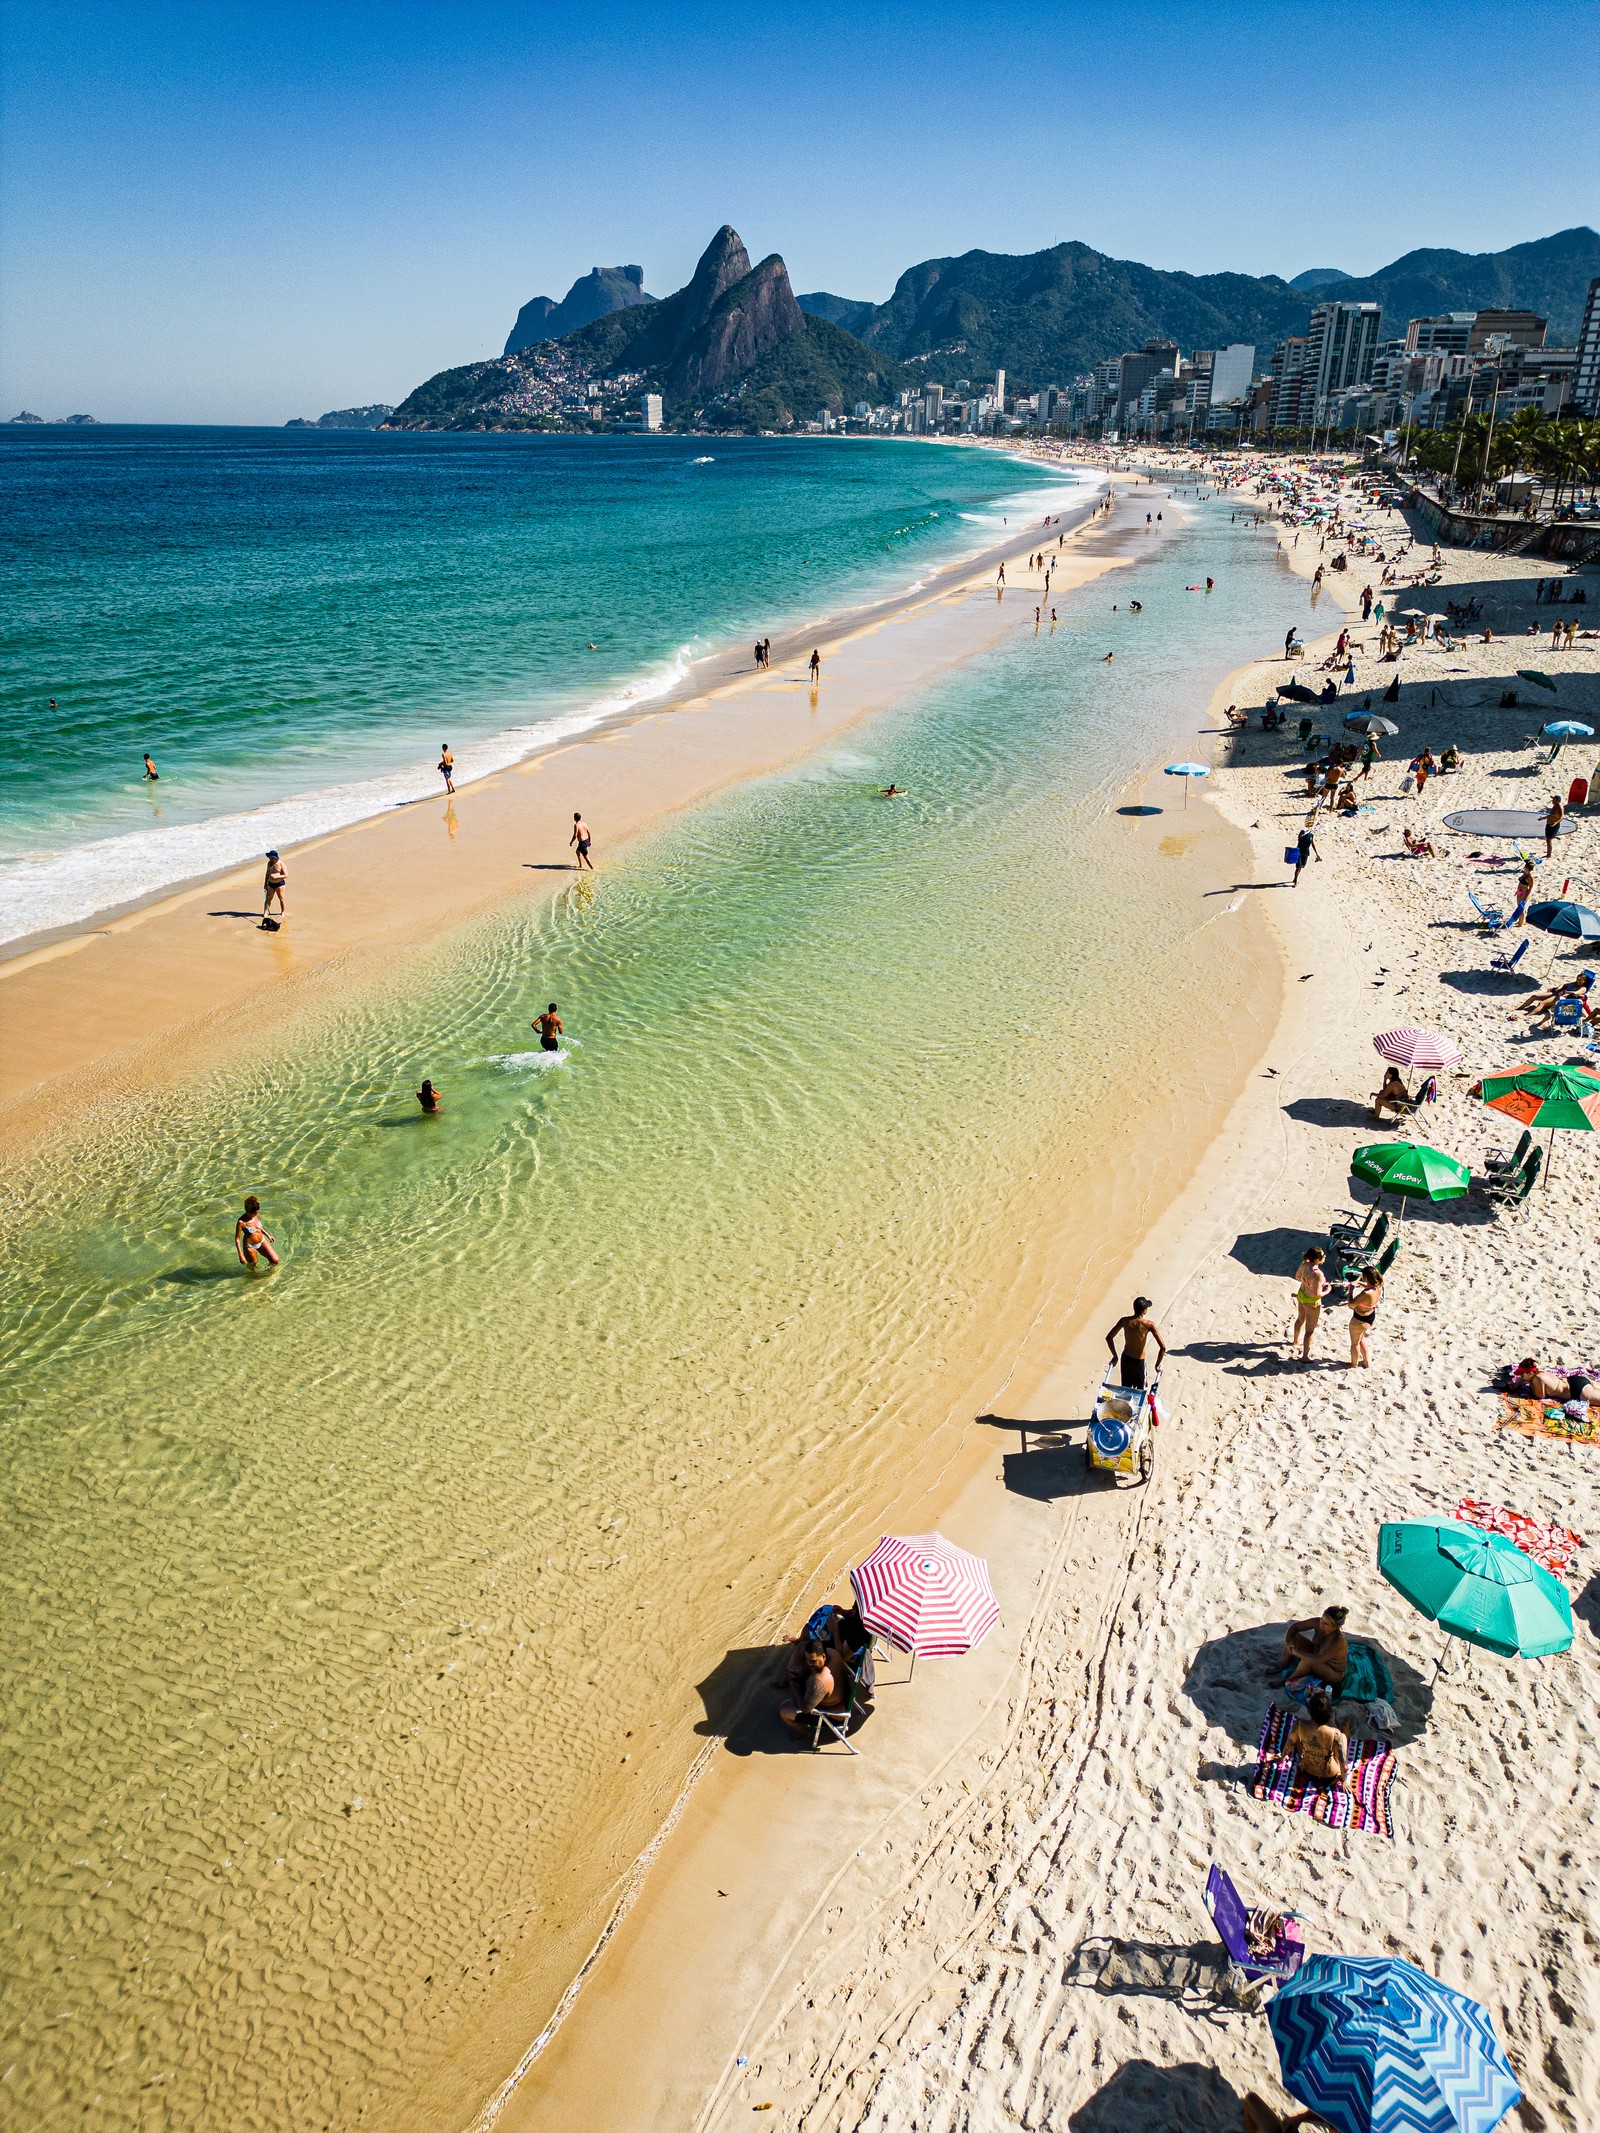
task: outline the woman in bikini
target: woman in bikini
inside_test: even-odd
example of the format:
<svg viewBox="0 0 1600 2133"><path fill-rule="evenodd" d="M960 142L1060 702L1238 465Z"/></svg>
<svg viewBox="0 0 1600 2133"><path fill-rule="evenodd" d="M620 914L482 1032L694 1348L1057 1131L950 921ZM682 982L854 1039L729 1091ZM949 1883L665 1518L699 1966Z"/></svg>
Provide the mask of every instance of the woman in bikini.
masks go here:
<svg viewBox="0 0 1600 2133"><path fill-rule="evenodd" d="M1383 1285L1375 1271L1368 1269L1358 1275L1351 1298L1350 1341L1350 1367L1370 1367L1368 1338L1381 1302Z"/></svg>
<svg viewBox="0 0 1600 2133"><path fill-rule="evenodd" d="M1308 1694L1306 1715L1296 1721L1288 1737L1287 1748L1298 1756L1301 1774L1313 1782L1330 1788L1347 1785L1349 1773L1347 1737L1333 1724L1333 1705L1326 1691L1316 1688Z"/></svg>
<svg viewBox="0 0 1600 2133"><path fill-rule="evenodd" d="M275 1267L280 1264L274 1240L265 1230L260 1217L260 1201L255 1195L246 1197L243 1212L236 1225L235 1241L237 1254L242 1264L253 1271L256 1267L258 1255Z"/></svg>
<svg viewBox="0 0 1600 2133"><path fill-rule="evenodd" d="M1299 1265L1297 1280L1297 1314L1290 1347L1298 1349L1302 1359L1309 1362L1312 1339L1320 1319L1321 1309L1330 1284L1324 1271L1325 1251L1321 1246L1310 1246Z"/></svg>

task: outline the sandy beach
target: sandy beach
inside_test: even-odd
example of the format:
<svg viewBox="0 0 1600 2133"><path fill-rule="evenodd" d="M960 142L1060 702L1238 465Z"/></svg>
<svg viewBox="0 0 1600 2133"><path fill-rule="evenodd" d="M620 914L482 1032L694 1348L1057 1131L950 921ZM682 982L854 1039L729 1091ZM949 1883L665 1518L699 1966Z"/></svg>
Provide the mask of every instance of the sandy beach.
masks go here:
<svg viewBox="0 0 1600 2133"><path fill-rule="evenodd" d="M1403 1955L1489 2007L1524 2088L1521 2123L1582 2133L1600 2107L1592 1750L1600 1683L1592 1538L1600 1505L1593 1447L1519 1432L1489 1381L1524 1354L1576 1364L1600 1350L1591 1266L1593 1156L1582 1136L1557 1135L1552 1174L1521 1214L1497 1215L1478 1194L1409 1215L1366 1372L1345 1365L1346 1309L1328 1309L1310 1367L1289 1359L1294 1266L1350 1195L1351 1149L1394 1132L1371 1125L1375 1030L1416 1022L1453 1036L1465 1055L1416 1133L1475 1167L1515 1131L1465 1093L1480 1073L1570 1056L1571 1038L1529 1038L1514 1008L1530 988L1492 975L1466 892L1506 905L1510 876L1467 855L1511 848L1443 831L1441 816L1462 806L1541 805L1552 788L1524 737L1543 722L1536 688L1497 708L1519 663L1555 670L1561 712L1600 725L1600 644L1525 645L1538 565L1446 553L1421 606L1479 597L1497 641L1403 655L1401 729L1352 822L1318 822L1319 861L1293 891L1282 852L1306 813L1288 739L1259 731L1281 658L1231 674L1215 696L1216 768L1206 799L1250 839L1256 866L1210 893L1263 916L1284 967L1282 1013L1219 1133L1173 1204L1150 1208L1139 1249L1040 1323L997 1380L958 1465L883 1519L898 1531L938 1528L990 1557L1005 1618L989 1644L881 1696L860 1757L722 1756L692 1798L647 1887L553 2044L487 2124L728 2127L764 2110L794 2127L1159 2129L1234 2124L1249 2089L1289 2109L1261 2014L1229 2003L1200 1892L1216 1859L1253 1901L1297 1910L1313 1951ZM1332 1830L1250 1794L1282 1624L1337 1600L1387 1656L1397 1685L1391 1830ZM1523 1663L1449 1643L1380 1578L1374 1554L1381 1521L1453 1517L1465 1498L1509 1507L1585 1536L1569 1575L1578 1629L1569 1654ZM1173 1351L1166 1384L1174 1409L1148 1490L1084 1485L1080 1425L1106 1354L1100 1333L1144 1287ZM1536 893L1595 876L1591 820L1583 818ZM1404 756L1455 743L1465 768L1402 798ZM1576 973L1571 944L1531 935L1535 975ZM1330 591L1305 666L1311 672L1347 616ZM1317 539L1285 535L1290 563L1310 576ZM1254 731L1232 741L1219 716L1228 703L1251 711ZM1400 826L1433 840L1437 859L1407 859ZM1594 767L1587 745L1565 752L1559 784ZM1358 692L1394 674L1357 654ZM1352 600L1368 575L1356 559L1339 586Z"/></svg>

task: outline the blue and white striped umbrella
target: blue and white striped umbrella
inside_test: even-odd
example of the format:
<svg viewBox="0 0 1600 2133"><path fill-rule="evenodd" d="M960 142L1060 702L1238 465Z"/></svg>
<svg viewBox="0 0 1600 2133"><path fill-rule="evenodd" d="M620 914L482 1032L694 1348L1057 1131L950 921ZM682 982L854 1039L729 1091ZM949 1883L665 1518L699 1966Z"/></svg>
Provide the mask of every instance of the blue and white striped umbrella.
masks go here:
<svg viewBox="0 0 1600 2133"><path fill-rule="evenodd" d="M1520 2099L1521 2091L1484 2008L1403 1960L1314 1956L1281 1986L1266 2010L1288 2091L1343 2133L1489 2133Z"/></svg>

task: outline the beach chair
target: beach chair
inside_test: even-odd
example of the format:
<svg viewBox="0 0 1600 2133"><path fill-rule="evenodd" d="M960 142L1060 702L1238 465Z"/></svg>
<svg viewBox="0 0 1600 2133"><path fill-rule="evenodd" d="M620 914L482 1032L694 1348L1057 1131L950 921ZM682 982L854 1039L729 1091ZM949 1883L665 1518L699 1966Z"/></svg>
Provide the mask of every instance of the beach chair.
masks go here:
<svg viewBox="0 0 1600 2133"><path fill-rule="evenodd" d="M1491 955L1489 963L1490 971L1502 974L1510 974L1516 971L1529 947L1529 940L1525 935L1514 951L1509 954L1498 952Z"/></svg>
<svg viewBox="0 0 1600 2133"><path fill-rule="evenodd" d="M1341 1261L1340 1278L1348 1283L1358 1274L1370 1268L1380 1281L1385 1279L1399 1251L1401 1239L1398 1234L1389 1240L1381 1251L1375 1248L1350 1254Z"/></svg>
<svg viewBox="0 0 1600 2133"><path fill-rule="evenodd" d="M1556 1001L1551 1008L1549 1019L1549 1027L1552 1032L1564 1030L1581 1030L1585 1025L1586 1011L1582 999L1574 995L1569 995Z"/></svg>
<svg viewBox="0 0 1600 2133"><path fill-rule="evenodd" d="M1370 1236L1350 1241L1336 1248L1337 1280L1348 1281L1354 1274L1373 1264L1386 1245L1391 1227L1387 1213L1381 1215Z"/></svg>
<svg viewBox="0 0 1600 2133"><path fill-rule="evenodd" d="M1479 916L1481 922L1480 931L1490 933L1503 929L1507 922L1505 915L1498 908L1487 906L1469 889L1467 898Z"/></svg>
<svg viewBox="0 0 1600 2133"><path fill-rule="evenodd" d="M1280 1983L1293 1976L1305 1959L1306 1949L1299 1919L1292 1913L1282 1914L1273 1945L1269 1949L1251 1948L1250 1914L1229 1877L1215 1862L1210 1867L1204 1893L1206 1907L1229 1958L1229 1985L1235 1991L1269 1980Z"/></svg>
<svg viewBox="0 0 1600 2133"><path fill-rule="evenodd" d="M1480 1181L1481 1188L1498 1212L1513 1211L1525 1202L1537 1181L1543 1163L1543 1150L1535 1148L1519 1171L1488 1177Z"/></svg>
<svg viewBox="0 0 1600 2133"><path fill-rule="evenodd" d="M821 1750L825 1737L844 1746L851 1755L860 1755L849 1736L858 1715L864 1715L873 1702L874 1684L873 1650L869 1641L848 1665L849 1682L845 1701L841 1707L834 1709L819 1709L814 1712L813 1751Z"/></svg>
<svg viewBox="0 0 1600 2133"><path fill-rule="evenodd" d="M1369 1233L1378 1228L1386 1235L1388 1218L1382 1209L1381 1202L1375 1202L1372 1206L1364 1210L1357 1209L1343 1210L1336 1213L1329 1226L1330 1241L1336 1253L1347 1247L1367 1245L1371 1241Z"/></svg>
<svg viewBox="0 0 1600 2133"><path fill-rule="evenodd" d="M1531 1130L1524 1129L1509 1156L1492 1151L1485 1159L1484 1168L1486 1177L1505 1176L1518 1171L1530 1149L1532 1139Z"/></svg>

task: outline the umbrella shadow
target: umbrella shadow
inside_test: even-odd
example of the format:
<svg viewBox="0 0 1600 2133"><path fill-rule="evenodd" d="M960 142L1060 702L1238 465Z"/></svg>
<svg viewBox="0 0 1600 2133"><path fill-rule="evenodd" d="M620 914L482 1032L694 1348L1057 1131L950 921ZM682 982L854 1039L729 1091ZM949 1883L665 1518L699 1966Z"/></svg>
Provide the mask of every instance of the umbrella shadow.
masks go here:
<svg viewBox="0 0 1600 2133"><path fill-rule="evenodd" d="M810 1751L810 1739L792 1734L778 1716L779 1683L790 1646L786 1643L774 1646L731 1648L697 1687L705 1713L692 1729L700 1737L721 1739L729 1753L742 1756ZM853 1737L870 1720L870 1708L857 1711L850 1729Z"/></svg>
<svg viewBox="0 0 1600 2133"><path fill-rule="evenodd" d="M1300 1122L1322 1127L1343 1128L1369 1126L1373 1124L1370 1107L1351 1099L1332 1097L1308 1097L1296 1100L1282 1107L1286 1115Z"/></svg>
<svg viewBox="0 0 1600 2133"><path fill-rule="evenodd" d="M1441 971L1438 981L1464 994L1489 996L1520 991L1526 992L1539 989L1539 979L1519 971L1509 973L1482 969L1456 971Z"/></svg>
<svg viewBox="0 0 1600 2133"><path fill-rule="evenodd" d="M1136 2058L1122 2063L1108 2082L1066 2120L1068 2133L1130 2133L1130 2129L1149 2129L1149 2133L1189 2133L1191 2129L1233 2129L1243 2124L1243 2098L1213 2067L1190 2061L1167 2066Z"/></svg>
<svg viewBox="0 0 1600 2133"><path fill-rule="evenodd" d="M1259 1740L1267 1706L1282 1684L1282 1643L1287 1624L1278 1622L1226 1634L1203 1642L1185 1673L1184 1691L1211 1725L1226 1733L1237 1746L1253 1751ZM1433 1703L1432 1682L1385 1647L1382 1652L1394 1684L1393 1704L1398 1723L1389 1738L1397 1748L1415 1741L1424 1731ZM1335 1720L1354 1738L1368 1735L1360 1705L1347 1700L1336 1707ZM1233 1773L1213 1767L1206 1775L1253 1775L1253 1767ZM1376 1639L1358 1633L1351 1641L1376 1645Z"/></svg>
<svg viewBox="0 0 1600 2133"><path fill-rule="evenodd" d="M1294 1276L1306 1247L1313 1244L1326 1244L1326 1238L1318 1232L1284 1226L1258 1232L1239 1234L1230 1248L1229 1256L1243 1265L1253 1274L1288 1277Z"/></svg>
<svg viewBox="0 0 1600 2133"><path fill-rule="evenodd" d="M990 1413L975 1418L980 1425L1019 1433L1020 1450L1002 1456L1003 1483L1007 1491L1046 1504L1082 1494L1099 1478L1087 1468L1082 1440L1068 1436L1069 1431L1087 1429L1089 1416L1044 1422L1007 1418Z"/></svg>

